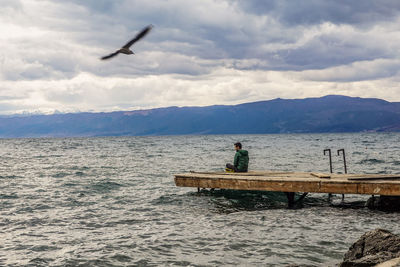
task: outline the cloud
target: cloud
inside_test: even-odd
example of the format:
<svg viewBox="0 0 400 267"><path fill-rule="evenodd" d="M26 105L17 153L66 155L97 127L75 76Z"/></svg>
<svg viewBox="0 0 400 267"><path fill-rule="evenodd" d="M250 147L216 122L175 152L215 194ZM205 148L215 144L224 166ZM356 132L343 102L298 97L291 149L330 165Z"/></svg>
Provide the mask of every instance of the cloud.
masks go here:
<svg viewBox="0 0 400 267"><path fill-rule="evenodd" d="M298 73L298 77L302 77L302 79L312 81L326 81L340 83L360 81L371 81L393 77L398 77L400 73L400 59L376 59L378 60L365 61L361 61L341 66L318 70L308 70Z"/></svg>
<svg viewBox="0 0 400 267"><path fill-rule="evenodd" d="M43 0L25 0L13 1L3 0L0 11L0 113L21 112L25 110L102 111L170 106L230 104L269 99L278 97L289 98L315 97L334 93L355 96L368 96L400 101L400 94L397 89L400 54L400 3L396 1L344 1L321 1L309 0L298 2L283 0L257 1L215 1L211 0L195 1L173 0L168 1L120 0L57 1ZM109 61L99 61L100 57L116 50L149 23L154 25L152 32L131 48L136 52L133 56L120 55Z"/></svg>
<svg viewBox="0 0 400 267"><path fill-rule="evenodd" d="M288 68L292 67L295 69L314 69L327 68L340 65L346 65L353 62L393 57L393 47L389 47L385 44L395 41L398 37L390 38L390 31L386 31L385 35L380 33L386 30L373 28L368 31L359 31L347 25L339 26L331 24L324 24L319 26L318 33L300 46L287 50L285 57Z"/></svg>
<svg viewBox="0 0 400 267"><path fill-rule="evenodd" d="M213 104L237 104L249 101L256 101L277 98L289 98L318 97L328 94L342 94L351 96L378 97L389 99L400 99L400 93L397 89L398 80L388 75L373 82L366 80L349 81L338 83L335 79L329 80L329 73L321 73L310 78L311 73L307 71L302 72L292 71L287 72L254 70L237 70L230 68L218 68L207 74L194 76L190 75L149 75L133 77L102 77L93 75L89 73L81 73L73 78L64 80L32 81L19 82L11 81L4 84L5 88L12 88L16 90L3 90L1 105L4 113L31 111L47 112L54 110L74 112L79 111L108 111L141 109L170 106L185 106L189 105L201 106ZM336 69L330 73L338 73ZM381 90L385 87L389 90ZM37 90L39 86L41 90Z"/></svg>
<svg viewBox="0 0 400 267"><path fill-rule="evenodd" d="M280 0L266 0L241 1L237 0L237 4L241 6L245 11L261 16L266 14L277 19L282 23L289 26L298 25L313 25L322 24L328 22L335 24L346 24L359 27L373 26L377 23L384 21L389 21L397 18L400 10L400 3L395 0L384 0L380 1L370 0L359 1L337 0L327 0L323 1L309 0L300 1Z"/></svg>

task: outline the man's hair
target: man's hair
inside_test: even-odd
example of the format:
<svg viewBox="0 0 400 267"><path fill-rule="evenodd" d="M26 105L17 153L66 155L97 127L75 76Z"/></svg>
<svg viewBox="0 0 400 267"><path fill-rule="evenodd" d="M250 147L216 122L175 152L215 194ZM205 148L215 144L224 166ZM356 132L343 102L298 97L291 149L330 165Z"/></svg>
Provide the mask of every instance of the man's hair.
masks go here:
<svg viewBox="0 0 400 267"><path fill-rule="evenodd" d="M241 149L242 148L242 144L239 142L235 143L234 145L240 148Z"/></svg>

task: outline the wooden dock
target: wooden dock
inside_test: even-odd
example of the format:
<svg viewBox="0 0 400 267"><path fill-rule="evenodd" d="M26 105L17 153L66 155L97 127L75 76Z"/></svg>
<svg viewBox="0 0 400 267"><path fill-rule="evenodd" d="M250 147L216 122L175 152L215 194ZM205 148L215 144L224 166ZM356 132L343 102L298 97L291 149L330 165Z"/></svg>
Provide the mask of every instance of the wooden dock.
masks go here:
<svg viewBox="0 0 400 267"><path fill-rule="evenodd" d="M394 175L370 174L336 174L324 173L302 172L284 172L262 171L254 171L245 173L207 172L194 172L179 174L175 174L175 185L182 187L209 188L244 190L278 191L287 193L289 206L293 205L294 199L294 193L298 192L307 193L357 194L393 196L400 196L400 174Z"/></svg>

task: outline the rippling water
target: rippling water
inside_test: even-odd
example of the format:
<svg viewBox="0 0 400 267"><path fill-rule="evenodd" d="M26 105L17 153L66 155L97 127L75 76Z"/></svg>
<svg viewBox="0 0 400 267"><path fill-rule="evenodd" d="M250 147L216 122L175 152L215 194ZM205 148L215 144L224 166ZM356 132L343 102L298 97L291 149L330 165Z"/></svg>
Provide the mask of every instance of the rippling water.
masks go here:
<svg viewBox="0 0 400 267"><path fill-rule="evenodd" d="M351 244L366 231L381 227L398 234L399 213L387 213L366 209L363 205L368 196L346 195L345 204L340 204L341 196L335 196L330 204L326 194L311 194L305 200L302 208L287 210L284 194L277 192L265 192L205 191L198 194L196 189L175 187L172 174L189 171L221 171L226 163L233 160L233 143L240 140L250 154L250 170L312 171L329 172L328 158L323 155L323 149L331 148L333 152L333 172L343 172L343 159L335 154L338 149L345 148L349 173L400 173L400 133L364 134L233 135L205 136L142 137L42 139L0 139L0 266L226 266L230 265L283 266L291 264L310 266L336 266Z"/></svg>

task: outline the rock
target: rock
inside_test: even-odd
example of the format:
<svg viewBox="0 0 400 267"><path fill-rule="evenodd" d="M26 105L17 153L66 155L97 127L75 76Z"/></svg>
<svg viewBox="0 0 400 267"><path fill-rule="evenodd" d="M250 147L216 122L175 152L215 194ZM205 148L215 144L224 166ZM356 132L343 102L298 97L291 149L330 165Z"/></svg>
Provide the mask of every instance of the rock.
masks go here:
<svg viewBox="0 0 400 267"><path fill-rule="evenodd" d="M400 265L400 257L398 258L392 259L388 261L386 261L375 266L376 267L399 267Z"/></svg>
<svg viewBox="0 0 400 267"><path fill-rule="evenodd" d="M376 209L384 211L400 211L400 197L396 196L381 196L377 197L372 197L367 201L366 205L371 209Z"/></svg>
<svg viewBox="0 0 400 267"><path fill-rule="evenodd" d="M374 266L380 263L382 263L398 257L400 257L400 236L392 234L392 233L386 230L380 229L376 229L366 233L360 237L360 239L353 244L345 255L343 262L339 265L342 267L355 267Z"/></svg>

